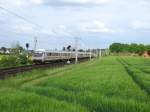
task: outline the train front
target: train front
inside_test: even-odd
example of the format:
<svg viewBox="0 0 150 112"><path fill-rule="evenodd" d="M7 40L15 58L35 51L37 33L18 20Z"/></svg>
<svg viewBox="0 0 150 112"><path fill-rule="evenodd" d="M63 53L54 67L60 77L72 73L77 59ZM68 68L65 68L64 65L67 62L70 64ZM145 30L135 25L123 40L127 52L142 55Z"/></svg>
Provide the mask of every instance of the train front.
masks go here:
<svg viewBox="0 0 150 112"><path fill-rule="evenodd" d="M42 50L38 50L34 51L34 52L32 56L32 59L34 63L43 63L44 61L44 52L46 51Z"/></svg>

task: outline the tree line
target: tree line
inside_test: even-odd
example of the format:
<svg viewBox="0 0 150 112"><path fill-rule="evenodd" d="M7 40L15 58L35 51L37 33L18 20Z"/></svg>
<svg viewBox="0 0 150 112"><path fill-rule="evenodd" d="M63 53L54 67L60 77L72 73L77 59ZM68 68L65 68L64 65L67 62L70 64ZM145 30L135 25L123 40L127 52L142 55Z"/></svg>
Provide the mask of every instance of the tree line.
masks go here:
<svg viewBox="0 0 150 112"><path fill-rule="evenodd" d="M111 45L110 44L110 48L109 48L112 53L135 53L141 55L146 51L149 53L150 53L150 45L138 44L134 43L130 44L114 43Z"/></svg>

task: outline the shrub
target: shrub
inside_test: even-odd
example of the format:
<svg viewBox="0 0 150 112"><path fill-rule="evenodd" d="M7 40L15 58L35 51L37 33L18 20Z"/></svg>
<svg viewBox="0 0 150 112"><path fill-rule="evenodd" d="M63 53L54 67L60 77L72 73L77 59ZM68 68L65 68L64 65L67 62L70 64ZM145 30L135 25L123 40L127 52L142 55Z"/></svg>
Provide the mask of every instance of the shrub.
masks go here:
<svg viewBox="0 0 150 112"><path fill-rule="evenodd" d="M22 65L28 64L28 60L29 61L26 55L19 55L17 59L18 63Z"/></svg>
<svg viewBox="0 0 150 112"><path fill-rule="evenodd" d="M18 66L23 65L32 64L32 61L29 59L28 59L26 55L22 54L23 55L17 55L3 56L0 61L0 68L5 68Z"/></svg>
<svg viewBox="0 0 150 112"><path fill-rule="evenodd" d="M17 61L17 57L15 56L3 56L0 61L1 68L2 67L6 68L4 67L10 67L18 65Z"/></svg>

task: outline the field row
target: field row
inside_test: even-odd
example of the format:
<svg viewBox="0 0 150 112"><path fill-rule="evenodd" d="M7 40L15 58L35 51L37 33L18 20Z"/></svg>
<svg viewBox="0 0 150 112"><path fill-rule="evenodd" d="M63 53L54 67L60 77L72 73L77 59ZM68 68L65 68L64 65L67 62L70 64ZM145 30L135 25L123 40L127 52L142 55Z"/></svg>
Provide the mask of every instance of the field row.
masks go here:
<svg viewBox="0 0 150 112"><path fill-rule="evenodd" d="M127 58L123 57L125 58L121 58L120 60L126 69L129 75L131 75L131 76L136 83L140 86L140 88L147 92L147 94L149 94L150 96L150 71L149 66L150 68L150 62L149 62L150 60L146 58L145 60L145 58L141 58L141 59L131 57L129 58L130 57Z"/></svg>
<svg viewBox="0 0 150 112"><path fill-rule="evenodd" d="M150 112L150 97L147 90L149 86L144 83L150 81L147 78L148 73L141 71L142 68L137 68L142 62L145 67L149 63L143 60L145 59L128 57L129 58L121 57L104 57L103 59L97 60L76 65L67 66L63 68L56 69L40 70L35 70L4 81L0 81L0 108L1 112L21 112L19 111L28 112L89 112ZM139 63L135 62L139 61Z"/></svg>

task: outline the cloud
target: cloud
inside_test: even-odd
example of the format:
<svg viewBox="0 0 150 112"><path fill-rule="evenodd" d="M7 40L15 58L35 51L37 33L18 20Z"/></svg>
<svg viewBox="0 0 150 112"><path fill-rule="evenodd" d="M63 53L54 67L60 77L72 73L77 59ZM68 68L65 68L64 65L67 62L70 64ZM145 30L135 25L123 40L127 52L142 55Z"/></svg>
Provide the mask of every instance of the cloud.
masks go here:
<svg viewBox="0 0 150 112"><path fill-rule="evenodd" d="M150 30L150 23L145 21L135 20L136 21L132 21L131 24L131 28L135 29L146 30Z"/></svg>
<svg viewBox="0 0 150 112"><path fill-rule="evenodd" d="M39 5L43 3L43 0L29 0L32 4Z"/></svg>
<svg viewBox="0 0 150 112"><path fill-rule="evenodd" d="M105 23L97 20L96 20L91 23L90 22L85 24L81 25L82 26L82 30L86 32L97 33L113 33L116 31L110 28L106 27Z"/></svg>
<svg viewBox="0 0 150 112"><path fill-rule="evenodd" d="M0 0L0 4L1 6L14 7L21 7L33 5L39 5L43 3L43 0Z"/></svg>
<svg viewBox="0 0 150 112"><path fill-rule="evenodd" d="M56 35L55 32L54 32L50 29L41 29L40 33L41 31L41 35L42 34L50 36L55 36Z"/></svg>
<svg viewBox="0 0 150 112"><path fill-rule="evenodd" d="M54 30L51 30L55 33L55 37L61 37L65 36L68 37L72 37L70 30L64 25L59 25L56 27L52 29Z"/></svg>
<svg viewBox="0 0 150 112"><path fill-rule="evenodd" d="M90 3L95 4L99 4L108 3L109 0L61 0L65 2L63 3L72 3L85 4Z"/></svg>
<svg viewBox="0 0 150 112"><path fill-rule="evenodd" d="M110 0L0 0L0 5L19 7L23 6L36 5L40 5L45 4L53 6L82 6L86 5L85 6L89 5L93 6L91 5L98 5L105 4L110 2Z"/></svg>
<svg viewBox="0 0 150 112"><path fill-rule="evenodd" d="M14 24L16 25L12 25L11 28L12 31L17 34L33 34L35 31L33 27L31 26L33 25L25 24Z"/></svg>
<svg viewBox="0 0 150 112"><path fill-rule="evenodd" d="M44 3L48 5L55 6L92 6L105 4L110 2L110 0L54 0L56 1L52 0L46 0Z"/></svg>

